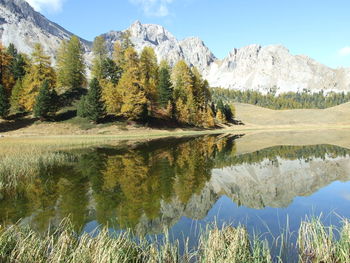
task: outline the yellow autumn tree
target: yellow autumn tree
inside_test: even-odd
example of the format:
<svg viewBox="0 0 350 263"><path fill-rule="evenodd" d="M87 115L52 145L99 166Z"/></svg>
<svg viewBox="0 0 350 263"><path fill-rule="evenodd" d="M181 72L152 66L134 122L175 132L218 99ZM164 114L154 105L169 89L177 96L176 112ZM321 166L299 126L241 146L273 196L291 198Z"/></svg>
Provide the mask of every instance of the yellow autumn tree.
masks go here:
<svg viewBox="0 0 350 263"><path fill-rule="evenodd" d="M43 82L46 81L48 82L51 89L55 88L56 79L56 75L54 70L51 65L50 57L45 54L43 48L40 44L35 44L33 53L31 55L31 62L27 70L27 74L25 76L23 80L23 86L22 90L23 92L20 99L20 104L28 111L32 111L34 106L36 97Z"/></svg>
<svg viewBox="0 0 350 263"><path fill-rule="evenodd" d="M10 71L10 65L12 58L6 51L6 50L2 45L0 41L0 83L4 88L8 97L11 93L11 91L16 82L14 78L12 73Z"/></svg>
<svg viewBox="0 0 350 263"><path fill-rule="evenodd" d="M141 77L139 65L139 60L138 55L134 48L130 47L125 50L123 70L124 72L119 82L117 87L120 92L122 101L121 114L128 119L132 120L136 120L143 119L147 114L147 107L148 101L143 87L141 81Z"/></svg>
<svg viewBox="0 0 350 263"><path fill-rule="evenodd" d="M217 121L222 124L225 124L227 121L224 114L223 113L220 109L217 111L216 117Z"/></svg>
<svg viewBox="0 0 350 263"><path fill-rule="evenodd" d="M141 53L140 60L140 64L141 82L145 92L146 97L149 102L149 111L152 112L155 105L157 101L157 96L158 74L158 68L157 57L152 47L145 47Z"/></svg>

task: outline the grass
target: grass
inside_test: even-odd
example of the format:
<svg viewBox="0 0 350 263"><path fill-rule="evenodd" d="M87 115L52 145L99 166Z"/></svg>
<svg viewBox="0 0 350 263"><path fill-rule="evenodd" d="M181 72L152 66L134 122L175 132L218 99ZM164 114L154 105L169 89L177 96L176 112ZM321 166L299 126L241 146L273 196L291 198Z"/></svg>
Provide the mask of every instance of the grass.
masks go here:
<svg viewBox="0 0 350 263"><path fill-rule="evenodd" d="M42 236L29 228L19 224L10 226L0 230L0 261L4 263L54 263L63 262L76 263L97 262L101 263L118 262L162 263L193 262L229 262L236 263L243 262L270 262L270 257L267 250L262 245L262 243L250 243L247 231L242 227L237 228L227 227L223 230L213 229L203 233L198 250L192 251L185 249L183 253L180 253L179 242L170 242L168 237L159 242L151 243L143 239L136 241L135 237L128 231L116 236L111 235L106 227L101 230L96 235L92 235L85 233L79 236L75 233L69 220L65 219L57 229Z"/></svg>
<svg viewBox="0 0 350 263"><path fill-rule="evenodd" d="M49 166L62 164L71 160L72 156L64 151L69 150L85 148L98 145L111 144L115 141L111 137L97 136L87 137L81 136L76 137L59 137L37 138L19 138L15 139L11 138L2 140L0 147L0 193L5 191L10 192L17 188L19 184L31 179L33 175L36 175L41 167L45 167Z"/></svg>
<svg viewBox="0 0 350 263"><path fill-rule="evenodd" d="M248 125L267 127L270 126L286 126L290 125L294 126L310 126L314 127L323 126L335 126L350 125L350 121L349 117L350 111L350 103L346 103L333 107L325 109L310 109L288 110L273 110L253 105L240 103L235 103L237 115L237 119Z"/></svg>
<svg viewBox="0 0 350 263"><path fill-rule="evenodd" d="M240 225L236 228L228 226L220 230L216 227L208 228L201 233L198 248L191 250L185 245L184 252L180 252L179 241L171 242L167 236L161 241L150 242L143 239L136 239L129 230L117 235L112 235L106 226L97 232L90 234L86 233L79 235L74 231L69 219L64 219L57 229L49 231L43 235L39 234L28 227L20 224L0 228L0 262L7 263L57 263L61 262L78 263L94 262L105 263L109 262L182 263L198 262L203 263L255 263L282 262L281 257L272 258L267 242L256 237L251 241L246 229ZM324 263L328 262L341 263L350 262L350 222L344 219L342 228L337 228L333 226L327 227L318 219L306 219L300 226L296 247L299 247L296 251L300 263Z"/></svg>

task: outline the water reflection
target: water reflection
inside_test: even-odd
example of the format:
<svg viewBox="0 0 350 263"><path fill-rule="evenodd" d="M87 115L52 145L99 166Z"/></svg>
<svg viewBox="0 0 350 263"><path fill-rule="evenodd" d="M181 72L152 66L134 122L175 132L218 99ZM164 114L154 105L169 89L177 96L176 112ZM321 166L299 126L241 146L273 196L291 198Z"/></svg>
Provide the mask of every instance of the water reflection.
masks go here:
<svg viewBox="0 0 350 263"><path fill-rule="evenodd" d="M87 223L92 221L118 229L130 228L142 235L148 233L161 233L164 229L178 224L181 218L204 219L212 209L216 209L215 204L222 203L222 197L228 198L238 206L259 209L266 207L288 207L296 196L307 196L337 180L348 181L350 177L349 150L331 145L303 146L280 146L242 155L236 155L235 141L241 136L230 136L209 136L190 138L159 140L128 147L107 147L68 152L72 157L64 164L48 166L41 164L38 174L19 188L16 194L7 194L0 200L0 220L8 224L17 222L21 218L35 229L44 232L50 224L57 225L65 216L70 216L77 231L81 230ZM228 209L232 204L224 204L222 209Z"/></svg>

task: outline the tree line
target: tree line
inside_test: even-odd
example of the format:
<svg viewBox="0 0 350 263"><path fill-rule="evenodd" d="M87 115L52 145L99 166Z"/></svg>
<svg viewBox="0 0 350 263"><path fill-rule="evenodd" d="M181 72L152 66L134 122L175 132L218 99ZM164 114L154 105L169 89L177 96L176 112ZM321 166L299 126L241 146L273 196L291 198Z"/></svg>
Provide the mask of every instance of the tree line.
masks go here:
<svg viewBox="0 0 350 263"><path fill-rule="evenodd" d="M301 91L303 92L289 92L276 95L275 89L271 89L266 95L258 91L248 90L244 91L221 88L210 88L213 100L217 102L221 100L225 101L227 103L234 103L234 102L251 104L276 110L287 109L323 109L339 105L350 101L350 93L343 93L330 92L325 94L323 90L317 93L306 90Z"/></svg>
<svg viewBox="0 0 350 263"><path fill-rule="evenodd" d="M55 115L62 108L73 105L77 106L77 115L96 123L108 116L121 117L125 119L146 122L151 118L165 118L175 121L180 124L204 127L214 127L218 124L226 123L232 121L234 116L234 110L231 105L221 102L213 103L209 85L196 68L187 65L185 61L180 61L172 67L165 61L158 62L155 52L151 47L145 47L140 54L135 49L127 31L122 36L121 40L116 42L112 54L108 51L103 37L96 37L93 44L93 57L91 72L91 80L88 81L86 64L83 47L78 37L74 36L67 40L62 41L56 55L56 65L52 66L50 57L45 54L43 47L39 44L35 45L32 54L20 54L12 43L6 48L0 45L0 117L4 118L11 114L22 112L32 113L36 117L44 121Z"/></svg>

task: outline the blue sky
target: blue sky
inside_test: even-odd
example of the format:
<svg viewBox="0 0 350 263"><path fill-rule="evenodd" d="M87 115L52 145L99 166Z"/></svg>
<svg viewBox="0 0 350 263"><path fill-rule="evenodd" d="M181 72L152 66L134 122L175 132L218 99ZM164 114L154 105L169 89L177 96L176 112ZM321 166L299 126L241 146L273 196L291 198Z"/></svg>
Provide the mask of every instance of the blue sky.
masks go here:
<svg viewBox="0 0 350 263"><path fill-rule="evenodd" d="M163 25L179 39L191 36L199 36L218 58L224 58L233 48L237 48L252 44L283 44L294 54L300 54L307 55L331 67L350 67L350 0L344 0L26 0L50 19L76 34L86 39L91 40L97 35L104 33L110 30L125 30L134 20L139 20L143 23L153 23Z"/></svg>

